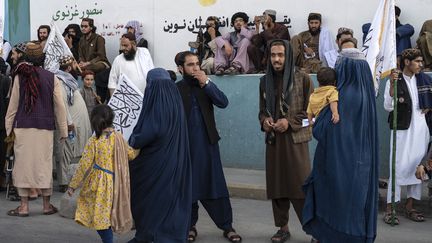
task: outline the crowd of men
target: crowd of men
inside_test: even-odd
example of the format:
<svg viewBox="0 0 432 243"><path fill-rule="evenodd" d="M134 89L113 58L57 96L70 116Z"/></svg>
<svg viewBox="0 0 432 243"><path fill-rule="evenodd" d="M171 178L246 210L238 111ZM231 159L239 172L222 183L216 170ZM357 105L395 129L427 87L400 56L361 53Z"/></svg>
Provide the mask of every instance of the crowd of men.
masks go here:
<svg viewBox="0 0 432 243"><path fill-rule="evenodd" d="M219 21L214 15L207 18L205 32L199 34L196 42L189 43L190 46L197 49L203 70L208 74L222 75L227 74L265 73L268 58L267 54L268 50L267 45L271 40L278 39L288 40L292 44L296 58L296 65L307 73L316 73L322 67L334 67L340 48L341 41L347 38L353 38L354 33L352 29L343 27L339 28L335 36L322 22L322 16L318 13L310 13L307 19L309 29L295 35L290 34L287 26L276 22L276 10L268 9L260 16L255 16L253 20L254 28L248 28L249 16L243 12L235 13L231 18L231 24L234 28L234 31L224 34L219 33ZM402 24L399 19L401 12L400 8L396 6L395 10L396 18L396 28L397 56L401 54L404 49L411 48L411 38L415 32L411 24ZM431 51L431 19L424 23L417 40L417 47L421 50L425 63L426 70L430 70L432 66ZM369 30L370 23L362 25L363 42ZM354 39L355 46L361 43Z"/></svg>
<svg viewBox="0 0 432 243"><path fill-rule="evenodd" d="M376 236L378 172L378 148L375 94L370 70L351 28L340 27L335 40L327 28L322 27L322 14L311 12L307 18L309 29L291 37L287 27L276 22L276 10L267 9L262 16L254 16L255 29L248 29L249 16L243 12L236 12L230 20L235 31L223 34L219 32L219 20L214 16L207 17L206 30L197 40L198 53L187 51L178 53L174 59L182 80L176 83L176 91L166 91L181 98L184 116L182 123L189 133L181 135L190 157L184 159L191 163L181 165L173 161L169 153L152 153L151 160L142 154L131 165L132 212L137 232L132 242L157 242L158 234L163 234L164 239L176 239L184 233L184 242L197 241L198 201L202 204L216 225L230 242L240 242L243 238L234 230L232 210L219 152L219 137L214 115L214 107L225 108L229 103L226 96L207 75L229 75L249 73L266 73L260 78L259 93L259 123L265 135L267 197L271 199L275 225L278 229L271 238L271 242L284 242L290 237L288 212L292 204L305 232L312 236L312 242L373 242ZM15 166L12 176L21 205L7 212L9 216L29 216L29 200L43 196L43 213L49 215L57 212L57 208L50 203L53 185L52 172L54 166L60 191L66 191L69 183L66 174L70 164L79 160L87 140L92 136L89 114L95 103L107 103L116 88L122 74L127 76L144 95L144 104L154 105L162 101L145 94L157 95L155 85L147 90L148 72L153 69L151 80L166 76L165 70L155 69L138 21L129 21L120 40L120 53L111 64L106 56L105 39L96 32L93 18L83 18L81 23L68 25L63 34L72 56L62 56L59 63L60 69L53 73L43 69L45 55L43 49L51 30L46 24L38 28L38 40L18 44L11 48L5 41L3 52L11 51L0 62L0 113L3 119L0 137L2 141L7 137L14 142ZM430 138L432 101L432 79L422 72L427 68L432 68L432 19L425 22L417 42L418 49L411 48L410 38L415 31L410 24L402 25L397 18L397 50L400 72L396 73L387 81L384 106L390 113L390 121L393 116L394 81L397 80L398 114L397 128L390 122L390 129L396 129L398 139L396 201L400 201L400 186L408 186L406 216L413 221L424 221L424 215L413 207L414 200L420 200L422 179L432 170L432 152L427 153ZM157 163L161 158L170 162L169 168L182 168L184 179L175 172L172 177L151 175L143 179L138 173L156 169L138 161L143 160ZM309 100L312 92L322 106L307 125ZM312 125L318 143L312 170L308 144L312 135ZM159 126L175 127L178 125L155 121L153 112L147 109L140 118ZM158 188L166 187L165 204L155 205L151 199L160 200L160 193L150 186L148 191L143 189L155 182ZM176 185L167 186L161 182L177 180L182 184L182 195L171 193ZM314 89L309 73L317 73L321 89ZM174 224L188 228L171 234L164 228ZM336 107L327 108L330 94L319 94L319 90L332 90L331 98ZM134 148L149 141L140 137L130 141ZM394 223L389 204L384 219L386 223ZM2 159L7 152L5 143L0 150ZM80 90L78 79L81 75L85 86ZM364 24L362 32L367 33L370 26ZM136 130L148 131L142 123ZM185 211L190 217L185 225ZM402 12L396 6L396 17ZM389 186L388 203L392 197ZM159 89L173 89L167 85Z"/></svg>

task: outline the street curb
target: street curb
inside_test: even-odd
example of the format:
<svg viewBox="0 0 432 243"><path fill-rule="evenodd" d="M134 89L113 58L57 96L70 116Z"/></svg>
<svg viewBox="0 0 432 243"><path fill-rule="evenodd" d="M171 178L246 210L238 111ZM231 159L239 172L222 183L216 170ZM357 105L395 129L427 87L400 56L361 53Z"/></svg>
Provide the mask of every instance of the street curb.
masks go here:
<svg viewBox="0 0 432 243"><path fill-rule="evenodd" d="M228 183L228 189L231 197L259 200L267 200L266 188L263 186L246 184L236 183ZM422 201L416 201L414 205L416 208L424 214L426 218L432 218L432 211L431 202L429 198L423 196ZM380 189L379 202L379 211L384 213L386 206L386 195L387 189ZM404 206L407 200L403 199L402 202L397 204L396 210L399 215L404 215L403 204Z"/></svg>
<svg viewBox="0 0 432 243"><path fill-rule="evenodd" d="M231 197L235 197L248 199L263 200L267 200L267 196L265 187L253 185L245 184L228 183L228 189Z"/></svg>

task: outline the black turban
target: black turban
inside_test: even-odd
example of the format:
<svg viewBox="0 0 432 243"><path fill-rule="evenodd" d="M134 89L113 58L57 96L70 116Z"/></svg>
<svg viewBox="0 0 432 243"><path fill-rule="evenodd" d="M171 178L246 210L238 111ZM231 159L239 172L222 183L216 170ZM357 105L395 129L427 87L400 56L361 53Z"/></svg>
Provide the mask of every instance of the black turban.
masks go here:
<svg viewBox="0 0 432 243"><path fill-rule="evenodd" d="M231 24L234 25L234 23L235 19L240 18L241 18L245 21L243 22L248 22L249 18L247 14L243 12L238 12L234 14L231 19Z"/></svg>

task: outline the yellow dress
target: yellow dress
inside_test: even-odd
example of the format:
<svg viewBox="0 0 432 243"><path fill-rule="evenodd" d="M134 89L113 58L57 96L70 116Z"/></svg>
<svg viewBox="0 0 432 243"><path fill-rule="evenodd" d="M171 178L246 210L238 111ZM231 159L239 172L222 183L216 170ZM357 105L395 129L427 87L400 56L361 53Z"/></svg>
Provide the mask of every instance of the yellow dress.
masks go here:
<svg viewBox="0 0 432 243"><path fill-rule="evenodd" d="M333 102L338 101L338 92L335 86L327 85L329 86L322 86L314 89L314 91L310 96L307 111L308 114L313 114L315 118L316 117L317 117L321 110L330 103Z"/></svg>
<svg viewBox="0 0 432 243"><path fill-rule="evenodd" d="M79 187L83 180L82 188L79 196L77 200L77 210L75 214L75 221L80 224L96 230L108 229L111 225L111 213L113 198L113 186L114 152L115 136L114 132L110 133L104 132L98 140L94 135L89 139L86 145L77 170L68 186L75 189ZM136 151L129 147L128 154L129 160L136 156ZM85 176L88 170L88 177Z"/></svg>

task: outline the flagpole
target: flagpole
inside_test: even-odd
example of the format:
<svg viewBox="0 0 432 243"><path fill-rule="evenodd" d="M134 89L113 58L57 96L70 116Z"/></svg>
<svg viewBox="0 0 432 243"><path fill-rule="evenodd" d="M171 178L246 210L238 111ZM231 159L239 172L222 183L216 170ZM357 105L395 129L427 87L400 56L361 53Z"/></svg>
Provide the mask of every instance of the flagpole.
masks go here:
<svg viewBox="0 0 432 243"><path fill-rule="evenodd" d="M391 207L391 225L393 226L395 225L396 215L395 194L396 180L395 176L396 164L396 144L397 122L397 104L398 100L397 95L397 86L398 78L393 78L393 76L391 76L391 78L393 82L393 107L394 105L393 114L393 126L392 153L392 162L391 160L392 166L391 177L392 179L391 184L392 182Z"/></svg>

